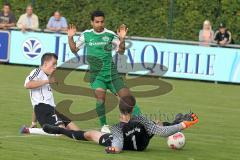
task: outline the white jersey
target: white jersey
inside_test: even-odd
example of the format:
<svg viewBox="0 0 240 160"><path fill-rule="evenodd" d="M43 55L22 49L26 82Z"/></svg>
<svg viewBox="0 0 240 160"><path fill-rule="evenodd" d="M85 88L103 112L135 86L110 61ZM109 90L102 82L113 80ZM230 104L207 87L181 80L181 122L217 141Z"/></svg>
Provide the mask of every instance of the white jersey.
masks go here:
<svg viewBox="0 0 240 160"><path fill-rule="evenodd" d="M33 106L40 104L38 103L43 103L48 104L54 107L55 107L55 105L52 90L50 85L48 84L46 84L38 88L33 89L29 89L30 91L30 96L31 102ZM41 68L37 68L33 70L26 78L24 85L26 88L26 84L30 81L39 80L48 80L48 76L45 74Z"/></svg>

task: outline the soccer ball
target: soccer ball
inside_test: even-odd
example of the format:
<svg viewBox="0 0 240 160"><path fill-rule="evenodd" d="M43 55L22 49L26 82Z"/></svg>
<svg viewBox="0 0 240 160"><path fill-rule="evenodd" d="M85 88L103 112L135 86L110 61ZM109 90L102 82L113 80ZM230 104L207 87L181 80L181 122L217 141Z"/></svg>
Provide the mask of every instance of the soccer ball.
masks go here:
<svg viewBox="0 0 240 160"><path fill-rule="evenodd" d="M185 137L183 133L179 132L177 133L176 133L168 137L167 142L169 148L174 149L182 149L184 147L185 143Z"/></svg>

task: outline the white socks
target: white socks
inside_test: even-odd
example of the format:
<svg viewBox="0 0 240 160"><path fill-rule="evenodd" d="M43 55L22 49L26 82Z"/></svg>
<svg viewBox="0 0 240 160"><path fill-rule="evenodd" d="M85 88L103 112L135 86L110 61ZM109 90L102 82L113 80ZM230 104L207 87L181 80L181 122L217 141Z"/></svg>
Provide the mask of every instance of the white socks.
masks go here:
<svg viewBox="0 0 240 160"><path fill-rule="evenodd" d="M42 128L27 128L29 129L29 133L32 134L42 135L53 136L61 136L58 134L49 134L45 132L44 132Z"/></svg>

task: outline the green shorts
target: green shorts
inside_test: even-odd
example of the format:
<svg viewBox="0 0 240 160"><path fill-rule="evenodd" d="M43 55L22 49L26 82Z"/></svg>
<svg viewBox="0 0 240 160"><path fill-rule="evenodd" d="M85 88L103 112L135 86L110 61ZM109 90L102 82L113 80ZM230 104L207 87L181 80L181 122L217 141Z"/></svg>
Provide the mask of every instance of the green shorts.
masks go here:
<svg viewBox="0 0 240 160"><path fill-rule="evenodd" d="M98 79L94 79L96 80L91 83L90 84L92 89L96 90L97 88L101 88L105 90L109 89L112 93L116 94L117 93L123 88L127 88L122 78L120 77L118 78L110 81L106 81L106 82L102 80Z"/></svg>

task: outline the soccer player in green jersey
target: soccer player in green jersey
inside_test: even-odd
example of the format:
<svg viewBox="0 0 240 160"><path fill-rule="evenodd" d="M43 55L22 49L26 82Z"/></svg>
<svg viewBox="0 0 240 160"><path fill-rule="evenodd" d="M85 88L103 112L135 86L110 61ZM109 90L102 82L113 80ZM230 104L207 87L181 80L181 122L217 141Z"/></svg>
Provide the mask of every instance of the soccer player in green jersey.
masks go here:
<svg viewBox="0 0 240 160"><path fill-rule="evenodd" d="M122 78L118 75L117 67L114 63L112 59L112 50L114 50L120 54L124 54L125 50L125 37L128 30L124 24L120 26L117 32L117 36L114 32L107 29L104 26L105 14L101 11L94 11L91 15L91 24L94 29L86 30L81 34L76 42L74 42L73 37L76 32L75 26L71 25L68 30L68 42L70 46L71 51L75 54L85 45L87 50L87 60L89 64L90 68L90 76L89 76L91 88L95 90L95 96L97 100L96 105L96 110L99 117L100 123L102 127L102 131L108 132L109 131L106 120L105 111L105 102L106 90L109 89L113 93L120 97L132 95L130 91L124 83ZM135 105L134 109L133 114L136 115L140 114L139 106Z"/></svg>

